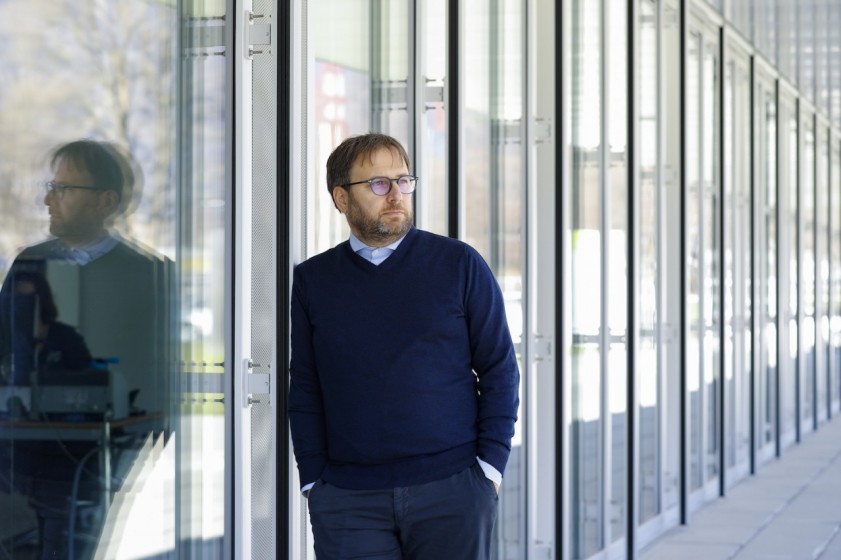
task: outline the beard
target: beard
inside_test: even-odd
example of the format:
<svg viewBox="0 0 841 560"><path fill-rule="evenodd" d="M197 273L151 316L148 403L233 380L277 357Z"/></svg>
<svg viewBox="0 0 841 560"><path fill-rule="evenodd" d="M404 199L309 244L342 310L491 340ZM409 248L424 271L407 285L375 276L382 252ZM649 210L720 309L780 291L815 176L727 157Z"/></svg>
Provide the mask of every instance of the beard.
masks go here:
<svg viewBox="0 0 841 560"><path fill-rule="evenodd" d="M350 226L357 231L361 241L368 243L372 241L381 244L389 244L404 236L413 227L413 217L411 207L407 208L401 205L397 205L384 208L383 211L396 210L403 212L405 218L397 222L389 222L367 214L364 210L357 205L353 195L349 193L346 218Z"/></svg>

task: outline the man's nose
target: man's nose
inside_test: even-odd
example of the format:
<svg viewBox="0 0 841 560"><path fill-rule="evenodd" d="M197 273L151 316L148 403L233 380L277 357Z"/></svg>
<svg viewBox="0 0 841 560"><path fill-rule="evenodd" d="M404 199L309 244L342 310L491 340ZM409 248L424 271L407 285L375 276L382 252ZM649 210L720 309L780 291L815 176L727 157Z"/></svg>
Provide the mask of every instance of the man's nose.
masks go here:
<svg viewBox="0 0 841 560"><path fill-rule="evenodd" d="M398 185L398 181L395 179L391 179L391 187L389 191L386 196L387 200L392 201L398 201L402 199L404 195L400 190Z"/></svg>

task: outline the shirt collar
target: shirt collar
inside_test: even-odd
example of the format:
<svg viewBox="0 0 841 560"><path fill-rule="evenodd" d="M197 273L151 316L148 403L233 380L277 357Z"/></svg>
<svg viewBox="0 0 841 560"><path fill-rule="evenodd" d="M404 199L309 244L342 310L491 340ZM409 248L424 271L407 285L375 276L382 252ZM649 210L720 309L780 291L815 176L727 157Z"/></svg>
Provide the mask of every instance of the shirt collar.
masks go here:
<svg viewBox="0 0 841 560"><path fill-rule="evenodd" d="M364 243L360 240L352 233L350 233L349 241L352 249L355 253L357 253L364 248L377 249L376 247L371 247ZM404 236L392 243L380 248L387 248L394 252L406 236Z"/></svg>
<svg viewBox="0 0 841 560"><path fill-rule="evenodd" d="M91 243L81 247L71 247L65 246L64 251L68 258L78 264L83 266L101 257L113 249L118 243L118 239L110 235L108 235L102 239Z"/></svg>

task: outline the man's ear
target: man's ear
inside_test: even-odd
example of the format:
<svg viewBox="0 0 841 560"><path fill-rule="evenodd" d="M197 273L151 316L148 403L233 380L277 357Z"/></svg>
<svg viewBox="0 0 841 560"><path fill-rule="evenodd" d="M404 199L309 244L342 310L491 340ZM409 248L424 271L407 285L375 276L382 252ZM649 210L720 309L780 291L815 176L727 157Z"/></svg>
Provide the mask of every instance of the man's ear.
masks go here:
<svg viewBox="0 0 841 560"><path fill-rule="evenodd" d="M337 208L342 214L346 213L348 202L347 200L348 194L345 188L340 186L335 186L332 193L334 203Z"/></svg>
<svg viewBox="0 0 841 560"><path fill-rule="evenodd" d="M120 203L120 198L117 192L113 190L106 190L101 193L101 197L100 199L102 207L106 210L108 214L114 213L118 210Z"/></svg>

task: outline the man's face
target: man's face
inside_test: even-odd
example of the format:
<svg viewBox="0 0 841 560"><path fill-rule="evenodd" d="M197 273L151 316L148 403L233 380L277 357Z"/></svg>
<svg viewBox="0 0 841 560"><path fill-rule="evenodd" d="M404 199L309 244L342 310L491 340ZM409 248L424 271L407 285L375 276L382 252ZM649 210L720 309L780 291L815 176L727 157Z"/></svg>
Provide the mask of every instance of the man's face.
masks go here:
<svg viewBox="0 0 841 560"><path fill-rule="evenodd" d="M368 184L362 183L343 188L335 188L333 194L337 207L343 212L354 235L369 246L385 246L399 239L411 229L413 221L412 194L402 194L394 183L386 195L375 195ZM363 181L376 177L396 178L409 173L405 163L397 152L384 148L372 154L370 158L362 157L356 161L350 172L350 182Z"/></svg>
<svg viewBox="0 0 841 560"><path fill-rule="evenodd" d="M94 241L102 235L105 221L114 210L115 191L104 191L85 189L67 188L61 196L52 191L45 196L44 203L48 208L50 219L50 233L70 245L82 245ZM54 169L54 182L62 185L85 186L93 186L93 182L87 172L67 161L61 160Z"/></svg>

